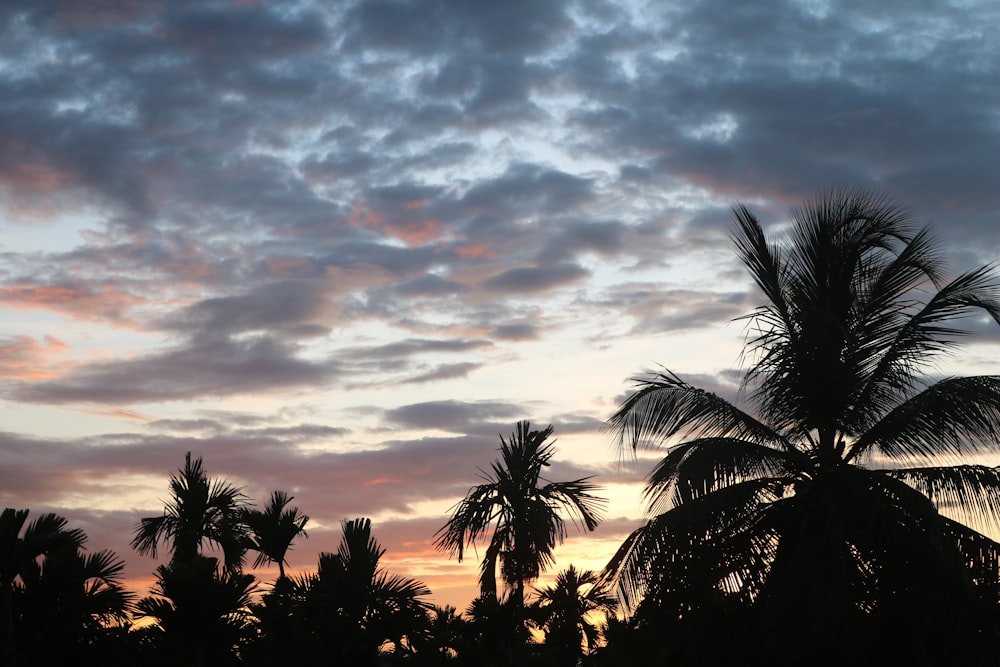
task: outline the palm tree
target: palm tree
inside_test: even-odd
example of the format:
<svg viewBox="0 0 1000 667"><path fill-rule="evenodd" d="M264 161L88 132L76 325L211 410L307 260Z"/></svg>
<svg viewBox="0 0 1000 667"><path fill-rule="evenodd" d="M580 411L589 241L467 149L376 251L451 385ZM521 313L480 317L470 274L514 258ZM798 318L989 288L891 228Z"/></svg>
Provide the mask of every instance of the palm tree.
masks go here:
<svg viewBox="0 0 1000 667"><path fill-rule="evenodd" d="M52 550L44 559L29 561L21 573L15 601L20 625L19 644L26 659L30 656L32 664L106 664L110 646L120 641L120 633L127 628L134 595L123 586L124 561L108 549L84 554L76 548Z"/></svg>
<svg viewBox="0 0 1000 667"><path fill-rule="evenodd" d="M339 656L340 664L374 664L381 652L389 648L395 653L408 652L413 635L425 632L429 621L427 613L431 605L422 598L431 592L421 581L385 572L379 564L386 551L371 534L371 521L365 517L342 522L343 535L337 553L321 553L317 574L296 579L294 583L304 601L305 625L311 634L314 654L328 660L333 656Z"/></svg>
<svg viewBox="0 0 1000 667"><path fill-rule="evenodd" d="M464 664L493 667L526 663L526 648L522 645L515 646L512 640L512 629L524 622L523 613L514 609L514 602L510 599L500 599L494 594L481 595L473 600L464 613L468 620L466 631L466 642L458 653Z"/></svg>
<svg viewBox="0 0 1000 667"><path fill-rule="evenodd" d="M263 510L247 509L243 513L242 522L249 531L250 543L248 547L258 553L253 567L259 567L268 562L278 563L280 579L285 579L285 570L286 554L295 538L299 536L308 537L304 529L309 517L300 513L298 507L286 508L294 498L283 491L274 491Z"/></svg>
<svg viewBox="0 0 1000 667"><path fill-rule="evenodd" d="M192 666L238 664L237 648L250 638L253 620L249 607L257 588L254 576L220 568L217 559L196 554L192 558L175 559L168 565L160 565L156 571L157 576L152 595L139 600L137 607L140 616L154 620L153 641L158 653L171 659L169 664L183 664Z"/></svg>
<svg viewBox="0 0 1000 667"><path fill-rule="evenodd" d="M207 541L222 549L227 570L234 571L241 569L248 544L241 521L242 511L248 499L239 488L223 480L209 480L199 457L193 460L189 451L185 457L185 466L175 475L171 475L169 484L171 496L161 516L143 518L137 526L131 545L140 554L156 557L159 542L168 542L173 562L192 560L200 554L203 543Z"/></svg>
<svg viewBox="0 0 1000 667"><path fill-rule="evenodd" d="M431 607L429 624L426 633L419 637L420 641L416 644L417 664L433 665L450 664L464 664L470 662L472 640L468 635L468 622L455 607L448 605L442 607Z"/></svg>
<svg viewBox="0 0 1000 667"><path fill-rule="evenodd" d="M0 514L0 664L11 667L16 664L14 596L15 589L23 586L22 576L38 565L38 560L59 552L76 551L82 547L87 537L82 529L66 529L67 522L65 518L51 513L41 515L25 527L29 511L6 508Z"/></svg>
<svg viewBox="0 0 1000 667"><path fill-rule="evenodd" d="M790 242L770 242L751 211L737 206L734 239L739 256L768 301L747 316L751 362L741 386L755 413L689 384L667 370L636 378L637 387L609 421L622 447L669 447L649 477L646 492L652 517L628 538L607 567L625 600L642 611L687 623L703 614L727 616L734 608L754 611L756 638L787 657L836 660L866 650L865 660L905 661L899 651L954 663L963 650L975 661L994 620L1000 585L1000 545L976 530L1000 522L1000 469L967 463L967 455L1000 452L1000 376L926 378L923 371L961 337L952 320L982 313L1000 322L1000 289L988 266L946 280L942 259L926 228L915 229L899 205L863 190L828 192L794 212Z"/></svg>
<svg viewBox="0 0 1000 667"><path fill-rule="evenodd" d="M481 569L480 586L483 597L496 596L496 566L499 561L501 577L510 590L519 622L516 629L519 644L523 645L526 639L523 610L525 584L537 578L542 570L553 562L553 548L564 540L567 533L565 520L560 515L560 509L570 513L588 530L593 531L599 523L601 512L606 501L590 494L595 488L588 477L566 482L552 482L542 476L542 468L549 466L554 452L553 444L546 441L554 430L551 425L539 431L531 429L528 421L519 421L508 441L501 436L500 459L492 463L492 474L481 473L485 483L472 487L466 496L455 508L452 517L437 533L435 546L456 556L461 563L468 545L473 545L492 531Z"/></svg>
<svg viewBox="0 0 1000 667"><path fill-rule="evenodd" d="M555 584L537 590L538 596L532 610L533 619L546 634L545 645L554 655L556 664L575 666L582 657L593 652L599 643L600 635L599 628L594 622L596 616L610 617L617 606L617 600L596 572L589 570L579 571L571 564L567 569L558 573Z"/></svg>

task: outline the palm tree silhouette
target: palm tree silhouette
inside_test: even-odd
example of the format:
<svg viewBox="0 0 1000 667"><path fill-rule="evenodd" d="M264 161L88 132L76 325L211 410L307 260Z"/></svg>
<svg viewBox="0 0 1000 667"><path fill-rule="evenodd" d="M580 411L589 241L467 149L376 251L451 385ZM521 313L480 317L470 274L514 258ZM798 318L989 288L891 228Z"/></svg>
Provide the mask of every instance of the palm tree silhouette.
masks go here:
<svg viewBox="0 0 1000 667"><path fill-rule="evenodd" d="M20 573L20 583L15 592L20 626L19 643L34 664L96 664L106 658L107 646L112 640L111 629L125 630L133 604L134 594L124 588L123 580L125 562L109 549L83 554L77 548L59 548L49 552L44 559L29 561Z"/></svg>
<svg viewBox="0 0 1000 667"><path fill-rule="evenodd" d="M946 281L942 259L926 228L916 230L898 204L867 192L843 190L824 194L795 212L790 242L769 241L756 217L742 205L736 208L735 246L767 302L747 316L751 362L742 383L757 415L687 383L667 370L636 378L637 387L609 421L623 448L668 446L667 453L651 473L645 491L653 517L629 537L607 567L626 602L676 620L736 603L755 611L757 637L788 660L836 660L868 649L865 660L906 661L901 651L954 664L964 651L973 659L996 631L985 614L996 612L1000 544L973 529L1000 521L1000 469L964 464L966 455L1000 451L1000 376L952 377L935 381L921 375L936 358L953 347L962 332L951 324L954 319L982 313L1000 322L997 281L985 266Z"/></svg>
<svg viewBox="0 0 1000 667"><path fill-rule="evenodd" d="M484 597L496 597L496 568L499 561L501 578L512 592L518 626L515 630L520 646L527 640L524 624L524 586L536 579L542 570L553 562L553 548L566 537L566 524L560 513L562 509L577 518L587 530L594 530L599 523L601 511L606 501L589 493L595 488L589 477L567 482L552 482L542 477L542 468L549 466L554 452L553 445L547 441L554 429L551 425L541 430L531 430L529 421L519 421L508 441L501 436L500 459L492 463L491 474L482 473L485 483L472 487L464 499L455 507L452 517L437 533L435 546L456 556L461 563L467 548L492 532L481 568L480 587Z"/></svg>
<svg viewBox="0 0 1000 667"><path fill-rule="evenodd" d="M337 553L321 553L317 573L295 579L296 596L304 600L305 625L314 644L313 654L326 659L337 655L340 664L375 664L381 651L391 646L394 653L406 652L411 647L408 639L416 633L425 632L429 621L427 613L432 606L422 598L431 592L422 582L384 571L379 563L386 551L371 534L371 521L367 517L342 521L343 535Z"/></svg>
<svg viewBox="0 0 1000 667"><path fill-rule="evenodd" d="M268 562L275 562L279 568L279 578L285 579L286 555L294 539L300 535L308 537L304 529L309 517L300 513L297 507L288 508L289 503L295 498L282 491L274 491L263 510L246 508L241 520L249 532L249 548L258 553L253 567L259 567Z"/></svg>
<svg viewBox="0 0 1000 667"><path fill-rule="evenodd" d="M82 529L67 529L67 519L52 513L40 515L25 527L29 511L6 508L0 514L0 663L6 667L13 667L18 660L15 642L14 600L16 589L23 589L23 576L31 576L32 571L40 565L39 561L57 553L76 552L85 544L86 536Z"/></svg>
<svg viewBox="0 0 1000 667"><path fill-rule="evenodd" d="M161 516L143 518L136 527L131 546L140 554L156 557L159 542L167 542L174 562L191 560L200 554L203 543L208 542L222 549L226 568L233 572L241 570L248 545L244 529L241 523L242 511L248 499L239 488L223 480L209 480L199 457L193 460L189 451L185 457L185 466L169 478L171 496Z"/></svg>
<svg viewBox="0 0 1000 667"><path fill-rule="evenodd" d="M582 657L593 652L599 643L600 633L595 617L603 616L602 620L613 614L617 606L617 599L608 588L607 583L601 580L596 572L589 570L579 571L571 564L567 569L558 573L555 584L537 590L538 596L531 610L531 617L546 634L545 645L554 656L557 664L574 667Z"/></svg>
<svg viewBox="0 0 1000 667"><path fill-rule="evenodd" d="M235 649L250 638L252 624L250 605L257 589L255 577L221 568L217 559L196 554L192 558L174 559L170 564L159 566L156 571L157 576L152 595L139 600L136 606L139 616L154 620L153 641L158 653L171 659L171 663L198 666L240 664Z"/></svg>

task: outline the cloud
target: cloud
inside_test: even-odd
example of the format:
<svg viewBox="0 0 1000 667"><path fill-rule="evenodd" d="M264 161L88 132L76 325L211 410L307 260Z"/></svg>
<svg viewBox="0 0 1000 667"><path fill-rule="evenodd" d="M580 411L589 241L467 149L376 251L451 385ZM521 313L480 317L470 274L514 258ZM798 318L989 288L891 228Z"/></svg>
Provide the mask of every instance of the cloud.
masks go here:
<svg viewBox="0 0 1000 667"><path fill-rule="evenodd" d="M510 294L537 292L573 283L590 274L580 266L569 264L550 266L514 268L483 281L482 287L491 292L500 292Z"/></svg>
<svg viewBox="0 0 1000 667"><path fill-rule="evenodd" d="M384 418L387 423L403 427L441 430L455 432L461 432L470 428L473 423L500 418L516 420L522 411L520 407L506 403L484 402L471 403L453 400L446 400L405 405L386 411Z"/></svg>
<svg viewBox="0 0 1000 667"><path fill-rule="evenodd" d="M11 400L42 403L130 403L169 401L260 392L267 393L305 386L322 386L330 382L336 374L335 364L310 361L296 357L292 347L267 337L257 337L246 340L201 339L169 351L116 362L98 362L80 366L60 378L29 383L7 383L4 393Z"/></svg>
<svg viewBox="0 0 1000 667"><path fill-rule="evenodd" d="M0 376L7 378L24 379L35 379L49 377L56 374L56 365L49 359L67 351L68 347L65 343L51 336L46 336L41 343L32 337L24 335L0 339Z"/></svg>

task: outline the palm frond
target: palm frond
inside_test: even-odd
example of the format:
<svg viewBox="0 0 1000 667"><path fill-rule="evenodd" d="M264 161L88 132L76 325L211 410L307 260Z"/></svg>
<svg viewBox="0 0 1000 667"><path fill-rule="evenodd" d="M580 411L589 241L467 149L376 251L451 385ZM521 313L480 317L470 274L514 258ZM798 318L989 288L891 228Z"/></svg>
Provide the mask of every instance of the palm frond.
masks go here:
<svg viewBox="0 0 1000 667"><path fill-rule="evenodd" d="M768 477L787 476L792 479L801 471L796 462L802 457L791 456L785 451L775 449L766 445L734 438L697 438L673 447L650 472L644 492L644 497L651 512L662 512L673 506L698 498L722 488L747 480Z"/></svg>
<svg viewBox="0 0 1000 667"><path fill-rule="evenodd" d="M900 480L927 496L941 512L981 532L1000 530L1000 468L975 465L909 468L886 470L885 474Z"/></svg>
<svg viewBox="0 0 1000 667"><path fill-rule="evenodd" d="M982 311L1000 323L1000 291L991 267L986 266L966 273L944 286L915 313L904 311L905 302L879 322L867 323L868 331L858 331L860 362L863 366L859 391L850 414L845 420L845 426L858 433L871 425L914 388L918 372L932 362L936 355L950 350L967 331L945 324Z"/></svg>
<svg viewBox="0 0 1000 667"><path fill-rule="evenodd" d="M562 508L568 511L571 516L579 521L580 527L593 532L602 519L604 511L608 503L607 499L593 495L591 491L596 490L596 486L588 481L593 477L586 477L575 480L562 482L551 482L546 480L546 484L538 489L537 496L541 499L552 509Z"/></svg>
<svg viewBox="0 0 1000 667"><path fill-rule="evenodd" d="M962 556L982 599L993 606L1000 597L1000 543L967 526L943 516L942 521L947 535L953 540Z"/></svg>
<svg viewBox="0 0 1000 667"><path fill-rule="evenodd" d="M609 562L602 574L602 580L613 582L625 608L633 608L641 598L657 586L679 587L699 585L715 589L721 586L726 578L735 575L747 585L757 585L750 580L762 578L769 552L768 537L763 534L753 537L762 508L778 500L790 482L780 479L755 479L732 485L673 508L654 517L630 535Z"/></svg>
<svg viewBox="0 0 1000 667"><path fill-rule="evenodd" d="M651 447L666 443L671 437L682 433L689 437L733 437L771 445L789 450L794 448L782 435L715 394L692 386L665 369L659 373L650 373L633 379L638 389L625 400L608 422L608 427L615 437L619 447L629 446L634 450L640 447Z"/></svg>
<svg viewBox="0 0 1000 667"><path fill-rule="evenodd" d="M877 452L885 456L900 460L922 460L938 464L942 457L957 458L966 453L994 449L1000 436L1000 376L971 376L945 379L930 386L897 406L858 438L851 447L846 457L848 461Z"/></svg>
<svg viewBox="0 0 1000 667"><path fill-rule="evenodd" d="M738 255L756 283L764 293L772 307L761 314L773 314L774 318L773 324L789 329L790 320L788 305L785 300L782 283L786 270L785 261L778 246L768 242L757 218L743 205L738 205L733 209L737 227L731 235Z"/></svg>

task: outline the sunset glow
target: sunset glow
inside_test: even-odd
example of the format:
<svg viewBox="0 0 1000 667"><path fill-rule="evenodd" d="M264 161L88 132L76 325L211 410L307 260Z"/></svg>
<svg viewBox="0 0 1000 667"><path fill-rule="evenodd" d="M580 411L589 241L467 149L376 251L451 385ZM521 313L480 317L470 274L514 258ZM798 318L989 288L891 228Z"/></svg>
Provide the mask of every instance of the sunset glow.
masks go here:
<svg viewBox="0 0 1000 667"><path fill-rule="evenodd" d="M734 398L746 333L739 319L762 300L730 248L731 205L742 200L775 230L787 222L789 208L827 187L864 186L896 198L935 230L955 269L994 262L1000 257L1000 59L994 3L760 3L352 1L348 2L14 2L0 8L0 304L5 319L0 336L0 505L61 514L89 534L88 547L118 552L134 589L144 592L160 559L137 556L128 545L139 518L161 514L169 478L189 451L260 504L277 488L313 519L289 555L289 574L313 571L320 552L336 550L342 518L371 517L389 570L425 581L435 603L465 608L476 593L479 559L456 562L433 548L434 535L520 419L556 427L552 480L592 476L610 502L603 524L592 534L572 529L540 587L567 565L599 570L643 516L642 483L655 458L617 451L602 426L631 388L628 378L661 363L700 387ZM973 343L939 373L1000 373L999 328L972 321ZM274 567L254 571L266 583L278 576Z"/></svg>

